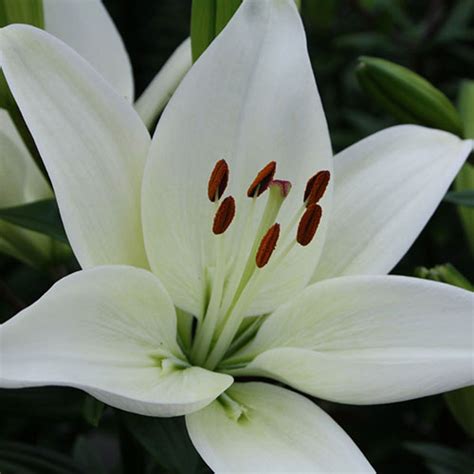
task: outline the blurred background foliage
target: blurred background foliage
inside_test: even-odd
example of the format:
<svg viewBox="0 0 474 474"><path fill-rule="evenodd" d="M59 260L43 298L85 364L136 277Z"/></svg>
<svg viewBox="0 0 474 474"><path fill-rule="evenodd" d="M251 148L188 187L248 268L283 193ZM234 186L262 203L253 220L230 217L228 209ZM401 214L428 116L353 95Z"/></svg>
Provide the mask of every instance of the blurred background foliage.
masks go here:
<svg viewBox="0 0 474 474"><path fill-rule="evenodd" d="M335 152L378 130L397 123L397 119L364 93L358 82L356 72L359 56L377 56L404 65L426 78L456 104L461 80L472 78L474 71L474 2L470 0L303 0L301 10L308 37L308 47L328 120ZM0 390L0 473L108 473L207 472L185 435L182 419L156 420L118 412L104 406L77 390L55 387L20 390ZM441 395L403 403L365 407L355 407L318 401L352 437L379 473L473 473L473 439L456 423ZM138 96L181 41L189 35L191 0L103 0L121 32L132 61ZM473 259L454 203L443 202L426 228L394 272L413 276L417 267L432 267L449 261L470 281L474 281ZM33 302L59 278L78 267L72 259L45 269L32 269L12 259L0 256L0 322L6 320L23 307ZM416 275L443 280L443 271L416 270ZM472 393L464 392L464 403L473 407Z"/></svg>

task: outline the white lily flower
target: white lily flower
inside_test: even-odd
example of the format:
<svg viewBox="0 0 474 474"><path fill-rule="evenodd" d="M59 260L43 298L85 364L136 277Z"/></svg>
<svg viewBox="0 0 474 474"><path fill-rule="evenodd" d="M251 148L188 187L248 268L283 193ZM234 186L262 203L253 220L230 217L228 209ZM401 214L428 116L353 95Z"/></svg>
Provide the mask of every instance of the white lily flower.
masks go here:
<svg viewBox="0 0 474 474"><path fill-rule="evenodd" d="M122 40L111 18L101 0L43 0L45 30L62 40L76 51L94 67L117 93L129 102L133 102L134 88L131 64ZM53 193L29 152L23 144L7 112L0 109L0 174L2 182L0 194L0 208L22 205L32 202L53 197ZM151 126L192 64L190 41L188 37L176 50L137 101L135 105L137 111L146 125ZM0 251L33 265L50 260L58 244L51 239L34 232L0 221Z"/></svg>
<svg viewBox="0 0 474 474"><path fill-rule="evenodd" d="M149 416L185 416L190 438L206 462L216 472L372 472L371 466L343 430L307 398L290 390L346 403L363 404L393 402L455 389L472 383L472 293L451 286L410 278L385 275L405 253L433 212L473 146L448 133L416 126L397 126L368 137L332 159L327 126L308 57L303 26L292 0L246 0L226 28L195 64L170 101L158 125L151 146L147 130L131 106L120 100L105 81L68 47L42 31L23 26L8 27L0 31L0 63L51 176L68 237L83 270L61 280L37 302L1 326L0 386L67 385L80 388L112 406ZM267 382L244 382L238 376L266 376ZM271 385L270 378L286 384L288 388ZM274 167L283 181L273 180Z"/></svg>

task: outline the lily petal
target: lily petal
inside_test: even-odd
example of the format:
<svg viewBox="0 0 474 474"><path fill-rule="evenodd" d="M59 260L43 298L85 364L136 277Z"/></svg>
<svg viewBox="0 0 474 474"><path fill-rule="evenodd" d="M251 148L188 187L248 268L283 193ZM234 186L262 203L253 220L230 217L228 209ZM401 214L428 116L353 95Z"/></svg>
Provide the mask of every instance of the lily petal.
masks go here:
<svg viewBox="0 0 474 474"><path fill-rule="evenodd" d="M186 424L193 444L206 462L215 473L234 472L244 473L266 472L359 473L375 472L370 465L346 433L325 413L313 403L302 396L282 388L263 383L234 384L226 393L237 405L241 405L246 411L240 414L230 412L219 400L214 402L205 408L186 417Z"/></svg>
<svg viewBox="0 0 474 474"><path fill-rule="evenodd" d="M181 81L192 65L191 40L188 38L182 42L159 71L145 90L135 103L135 109L147 126L150 127L164 108Z"/></svg>
<svg viewBox="0 0 474 474"><path fill-rule="evenodd" d="M143 191L143 219L147 253L152 267L169 290L178 306L193 314L199 314L204 304L207 273L211 273L216 264L216 239L211 231L215 208L207 196L208 179L217 161L225 158L230 168L229 192L235 199L237 211L235 220L225 235L224 259L233 269L238 246L242 245L250 250L266 199L264 195L257 200L255 213L249 231L242 230L252 200L246 197L247 190L259 170L270 161L277 161L277 177L292 181L293 187L278 218L283 229L293 213L302 205L304 188L308 178L320 169L330 169L331 150L326 123L307 52L304 30L293 0L246 0L227 26L195 64L180 85L160 119L154 138L145 175ZM273 271L271 280L253 300L252 312L272 309L306 283L313 271L323 240L323 226L313 245L293 251L288 263Z"/></svg>
<svg viewBox="0 0 474 474"><path fill-rule="evenodd" d="M123 42L119 33L101 0L43 0L45 30L57 37L70 46L92 65L109 83L116 91L121 96L132 102L134 97L134 88L131 64Z"/></svg>
<svg viewBox="0 0 474 474"><path fill-rule="evenodd" d="M125 266L106 266L78 272L61 280L37 302L4 324L0 328L0 386L9 388L48 385L66 385L82 389L108 404L135 413L157 416L174 416L189 413L210 403L232 383L232 377L215 373L196 367L186 367L185 360L176 342L176 314L170 298L157 278L147 271Z"/></svg>
<svg viewBox="0 0 474 474"><path fill-rule="evenodd" d="M252 354L260 354L245 368L234 372L243 375L262 375L269 376L317 397L344 403L365 404L396 402L448 391L473 383L473 323L474 297L473 293L448 285L413 278L392 276L343 277L318 283L307 288L300 296L279 309L264 322L253 342L239 355L241 359Z"/></svg>
<svg viewBox="0 0 474 474"><path fill-rule="evenodd" d="M362 140L334 157L335 172L334 204L325 247L312 281L345 275L358 274L386 274L393 268L406 252L432 215L472 148L472 140L463 140L447 132L411 125L403 125L386 129Z"/></svg>
<svg viewBox="0 0 474 474"><path fill-rule="evenodd" d="M0 207L4 208L23 204L51 197L53 193L46 180L41 173L18 132L7 110L0 109L0 174L1 178L0 193ZM0 221L0 250L14 257L31 264L37 263L47 258L51 251L51 239L35 232L29 231L2 221Z"/></svg>
<svg viewBox="0 0 474 474"><path fill-rule="evenodd" d="M140 215L140 192L143 169L149 145L149 135L144 125L131 106L118 96L102 78L78 54L48 33L26 25L13 25L0 30L0 62L10 87L38 147L52 182L68 237L76 256L83 267L113 263L146 266Z"/></svg>

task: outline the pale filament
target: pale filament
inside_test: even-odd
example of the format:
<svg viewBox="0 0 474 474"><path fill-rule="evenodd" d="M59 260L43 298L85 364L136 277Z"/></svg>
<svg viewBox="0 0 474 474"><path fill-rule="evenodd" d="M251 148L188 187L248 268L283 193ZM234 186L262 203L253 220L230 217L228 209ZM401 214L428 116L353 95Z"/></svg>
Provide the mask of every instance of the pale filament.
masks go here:
<svg viewBox="0 0 474 474"><path fill-rule="evenodd" d="M310 243L316 233L322 214L322 210L318 203L325 193L330 177L329 171L320 171L308 180L303 199L303 204L281 232L277 218L282 204L292 187L288 181L275 180L276 162L270 162L259 172L247 191L247 196L252 200L244 220L243 228L238 231L245 235L252 232L256 201L260 195L267 191L268 199L251 245L243 237L235 252L235 258L230 267L226 260L224 252L227 229L231 226L236 212L235 201L232 195L222 199L229 179L229 167L223 159L216 163L208 184L208 199L216 204L216 212L212 227L216 242L216 263L209 302L198 325L191 353L192 362L212 370L219 364L234 341L251 304L260 290L264 281L262 269L272 272L288 255L297 244L304 246ZM297 226L297 233L292 235Z"/></svg>

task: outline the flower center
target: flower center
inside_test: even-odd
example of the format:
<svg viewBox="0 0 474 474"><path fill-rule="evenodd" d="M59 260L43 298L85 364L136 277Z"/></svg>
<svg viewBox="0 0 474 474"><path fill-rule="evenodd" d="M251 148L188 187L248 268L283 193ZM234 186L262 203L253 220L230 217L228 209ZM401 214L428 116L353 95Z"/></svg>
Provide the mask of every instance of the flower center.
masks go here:
<svg viewBox="0 0 474 474"><path fill-rule="evenodd" d="M230 265L224 251L227 238L235 217L239 213L233 196L224 197L229 180L230 172L229 167L225 160L219 160L212 171L208 183L208 198L216 207L212 228L215 239L216 264L213 270L208 303L197 326L190 356L192 363L213 370L226 355L238 349L254 336L263 320L263 316L249 317L248 312L250 306L265 281L263 269L271 273L288 255L295 245L306 246L314 239L322 216L322 209L319 202L324 195L330 179L330 174L328 170L319 171L307 181L301 206L283 230L277 221L281 207L291 190L291 182L284 180L275 179L276 162L272 161L259 171L247 190L246 197L252 200L243 217L243 227L239 232L240 237L234 250L235 256ZM254 218L256 203L264 193L269 195L256 230L254 230ZM251 245L245 236L253 236Z"/></svg>

